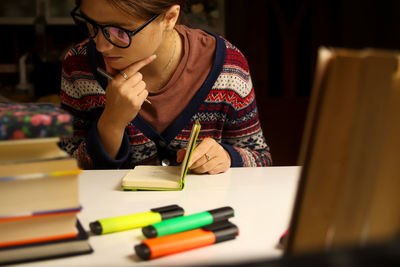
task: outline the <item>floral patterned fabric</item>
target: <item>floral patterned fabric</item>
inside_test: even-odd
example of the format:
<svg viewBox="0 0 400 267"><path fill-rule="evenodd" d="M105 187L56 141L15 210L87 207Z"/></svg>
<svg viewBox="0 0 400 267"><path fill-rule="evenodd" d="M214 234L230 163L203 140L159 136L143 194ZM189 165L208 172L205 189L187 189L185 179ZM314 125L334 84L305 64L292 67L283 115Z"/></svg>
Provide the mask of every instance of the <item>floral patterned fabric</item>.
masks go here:
<svg viewBox="0 0 400 267"><path fill-rule="evenodd" d="M73 131L72 126L72 116L67 112L52 104L24 103L6 103L0 103L0 140L5 140L31 138L56 137L64 137L71 136Z"/></svg>

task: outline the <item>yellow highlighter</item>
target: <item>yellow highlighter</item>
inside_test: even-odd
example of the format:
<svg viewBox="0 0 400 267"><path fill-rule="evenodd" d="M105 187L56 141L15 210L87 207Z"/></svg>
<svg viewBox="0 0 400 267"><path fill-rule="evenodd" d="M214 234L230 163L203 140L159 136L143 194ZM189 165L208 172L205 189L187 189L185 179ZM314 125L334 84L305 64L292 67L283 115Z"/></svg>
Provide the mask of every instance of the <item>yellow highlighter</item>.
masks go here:
<svg viewBox="0 0 400 267"><path fill-rule="evenodd" d="M92 232L97 235L128 230L136 228L140 228L159 222L163 220L180 216L184 215L184 209L177 205L171 205L152 209L148 212L140 213L109 218L104 218L90 223L89 226Z"/></svg>

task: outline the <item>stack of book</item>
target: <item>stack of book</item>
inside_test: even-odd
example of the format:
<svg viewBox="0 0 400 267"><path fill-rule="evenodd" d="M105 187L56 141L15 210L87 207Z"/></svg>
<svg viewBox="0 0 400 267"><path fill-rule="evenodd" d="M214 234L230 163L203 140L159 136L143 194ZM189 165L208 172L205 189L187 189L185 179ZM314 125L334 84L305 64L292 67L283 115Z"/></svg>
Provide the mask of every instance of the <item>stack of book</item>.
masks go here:
<svg viewBox="0 0 400 267"><path fill-rule="evenodd" d="M88 236L77 219L77 214L81 209L79 201L79 186L78 181L80 170L75 159L59 148L58 143L60 137L69 134L72 129L72 117L53 105L45 104L0 104L0 250L0 264L4 264L59 257L63 256L90 253L92 250L88 242Z"/></svg>

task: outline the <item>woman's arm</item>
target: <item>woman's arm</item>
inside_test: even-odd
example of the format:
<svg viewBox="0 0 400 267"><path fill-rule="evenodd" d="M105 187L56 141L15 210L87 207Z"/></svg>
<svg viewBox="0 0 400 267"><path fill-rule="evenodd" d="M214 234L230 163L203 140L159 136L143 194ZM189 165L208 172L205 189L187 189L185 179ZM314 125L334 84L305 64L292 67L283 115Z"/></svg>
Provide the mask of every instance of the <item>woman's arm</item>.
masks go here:
<svg viewBox="0 0 400 267"><path fill-rule="evenodd" d="M128 156L129 141L125 132L119 142L119 148L116 157L110 157L103 146L99 134L97 126L98 119L103 112L105 104L105 91L97 82L87 62L85 42L71 49L63 60L60 95L62 108L74 116L73 123L74 130L72 137L61 140L61 147L71 155L77 159L81 168L85 169L104 168L119 168Z"/></svg>

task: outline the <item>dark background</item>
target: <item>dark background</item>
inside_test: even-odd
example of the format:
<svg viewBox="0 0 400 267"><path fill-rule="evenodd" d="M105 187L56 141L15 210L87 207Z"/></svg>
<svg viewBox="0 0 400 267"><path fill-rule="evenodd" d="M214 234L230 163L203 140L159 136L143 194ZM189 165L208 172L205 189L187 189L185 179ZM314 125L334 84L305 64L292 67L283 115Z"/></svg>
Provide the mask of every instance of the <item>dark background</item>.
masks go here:
<svg viewBox="0 0 400 267"><path fill-rule="evenodd" d="M399 50L400 46L400 0L298 0L294 1L282 0L250 1L236 0L228 0L226 7L226 37L244 53L248 60L256 93L258 106L264 134L271 148L274 165L296 165L310 92L311 90L318 47L323 46L343 47L359 49L369 47Z"/></svg>
<svg viewBox="0 0 400 267"><path fill-rule="evenodd" d="M400 48L400 1L396 0L298 0L294 1L284 0L225 0L225 37L242 51L248 60L255 89L262 127L273 156L274 165L296 165L309 98L311 90L318 47L325 46L356 48L374 47L396 50ZM0 25L0 64L16 64L23 53L30 52L29 62L34 66L29 78L39 90L35 90L32 100L36 100L49 94L58 94L60 83L61 60L67 49L82 38L73 25L47 25L45 35L39 37L33 25ZM0 91L18 83L18 75L14 73L5 73L0 71ZM43 43L47 44L44 52L43 48Z"/></svg>

